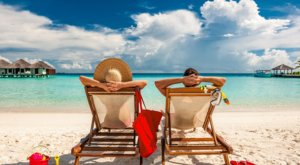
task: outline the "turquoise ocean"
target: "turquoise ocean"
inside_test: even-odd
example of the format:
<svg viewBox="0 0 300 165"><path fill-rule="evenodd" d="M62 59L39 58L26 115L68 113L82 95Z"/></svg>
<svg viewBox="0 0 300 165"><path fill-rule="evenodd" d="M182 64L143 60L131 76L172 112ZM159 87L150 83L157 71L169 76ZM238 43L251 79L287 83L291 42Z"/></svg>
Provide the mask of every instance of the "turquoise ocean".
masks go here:
<svg viewBox="0 0 300 165"><path fill-rule="evenodd" d="M80 75L86 76L92 78L94 74L59 74L54 77L44 78L0 78L0 111L66 111L70 112L87 111L89 108L85 94L84 88L79 79ZM229 106L222 102L223 103L219 106L224 108L271 107L299 107L300 110L300 79L294 78L281 78L277 77L269 78L261 78L255 77L251 74L200 74L203 76L212 76L225 77L227 80L222 90L226 95L230 101L231 105ZM165 105L165 99L156 88L154 84L155 80L170 78L179 77L183 74L133 74L133 80L148 80L148 85L142 90L142 94L148 109L164 109ZM182 84L172 85L171 87L182 87Z"/></svg>

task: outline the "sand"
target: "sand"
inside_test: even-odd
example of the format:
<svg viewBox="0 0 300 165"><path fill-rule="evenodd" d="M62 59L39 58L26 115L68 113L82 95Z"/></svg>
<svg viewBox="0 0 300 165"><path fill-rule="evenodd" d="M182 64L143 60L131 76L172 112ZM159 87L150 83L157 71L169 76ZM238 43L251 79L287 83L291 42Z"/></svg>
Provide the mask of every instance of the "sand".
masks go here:
<svg viewBox="0 0 300 165"><path fill-rule="evenodd" d="M217 109L213 115L214 124L217 132L220 135L232 146L234 150L233 154L229 155L230 160L250 160L255 162L260 165L300 165L300 107L288 108L284 108L236 109L227 110ZM10 165L14 164L23 165L28 165L26 158L31 149L35 146L40 145L44 145L48 147L50 156L61 155L60 165L69 164L74 164L74 158L70 153L72 147L88 134L90 127L92 116L88 113L44 113L14 112L12 113L0 113L0 164L5 164ZM200 156L167 156L167 164L178 164L220 165L224 163L222 156L214 155L207 156L204 155ZM117 164L138 164L139 158L82 158L79 164L87 164L91 165L106 164L110 165ZM158 148L153 155L143 161L145 165L152 164L156 165L161 164L161 144L158 140ZM204 132L199 128L195 132L189 131L183 136L192 137ZM55 164L54 159L48 164ZM160 132L157 136L161 136Z"/></svg>

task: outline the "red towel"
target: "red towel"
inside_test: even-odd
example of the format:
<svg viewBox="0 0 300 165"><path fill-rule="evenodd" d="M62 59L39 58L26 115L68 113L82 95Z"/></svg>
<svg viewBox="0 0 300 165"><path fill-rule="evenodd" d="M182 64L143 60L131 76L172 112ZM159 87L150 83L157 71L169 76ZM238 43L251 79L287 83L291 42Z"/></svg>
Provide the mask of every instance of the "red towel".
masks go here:
<svg viewBox="0 0 300 165"><path fill-rule="evenodd" d="M161 112L154 111L145 109L146 110L143 110L141 101L144 105L146 109L146 107L141 95L140 91L136 89L137 110L139 106L141 108L141 112L133 123L133 127L138 135L139 137L139 145L140 155L143 157L149 157L157 148L156 141L157 143L157 137L156 132L162 116Z"/></svg>

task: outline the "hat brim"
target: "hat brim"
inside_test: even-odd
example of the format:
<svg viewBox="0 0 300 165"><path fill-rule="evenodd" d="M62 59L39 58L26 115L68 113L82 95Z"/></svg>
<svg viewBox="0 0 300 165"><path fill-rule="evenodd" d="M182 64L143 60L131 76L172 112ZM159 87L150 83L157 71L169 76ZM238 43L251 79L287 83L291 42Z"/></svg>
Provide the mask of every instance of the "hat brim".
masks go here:
<svg viewBox="0 0 300 165"><path fill-rule="evenodd" d="M94 79L99 81L103 83L106 82L105 79L105 75L108 70L113 69L118 69L120 72L122 76L122 82L132 81L132 73L130 68L127 64L127 63L120 59L116 58L108 58L99 63L94 72Z"/></svg>

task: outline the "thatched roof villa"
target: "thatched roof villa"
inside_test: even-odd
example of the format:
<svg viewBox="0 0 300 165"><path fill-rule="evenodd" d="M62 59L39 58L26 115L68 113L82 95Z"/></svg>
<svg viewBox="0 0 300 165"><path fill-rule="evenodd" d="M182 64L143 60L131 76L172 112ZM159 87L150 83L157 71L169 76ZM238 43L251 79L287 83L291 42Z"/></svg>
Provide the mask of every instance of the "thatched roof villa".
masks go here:
<svg viewBox="0 0 300 165"><path fill-rule="evenodd" d="M9 64L10 66L10 63L2 59L0 59L0 74L3 68L4 70Z"/></svg>
<svg viewBox="0 0 300 165"><path fill-rule="evenodd" d="M35 74L42 74L51 75L55 75L55 69L50 66L42 61L39 61L35 63L29 66L30 67L28 68L35 69Z"/></svg>
<svg viewBox="0 0 300 165"><path fill-rule="evenodd" d="M289 69L291 72L289 73L292 73L292 69L293 70L295 69L291 67L284 64L282 64L278 66L271 69L276 73L274 74L279 74L284 73L284 75L286 71L288 73ZM282 71L284 72L281 72Z"/></svg>
<svg viewBox="0 0 300 165"><path fill-rule="evenodd" d="M0 77L42 77L51 75L55 75L55 69L47 64L41 61L39 61L33 64L31 64L26 61L22 59L20 59L11 64L4 60L0 60Z"/></svg>

